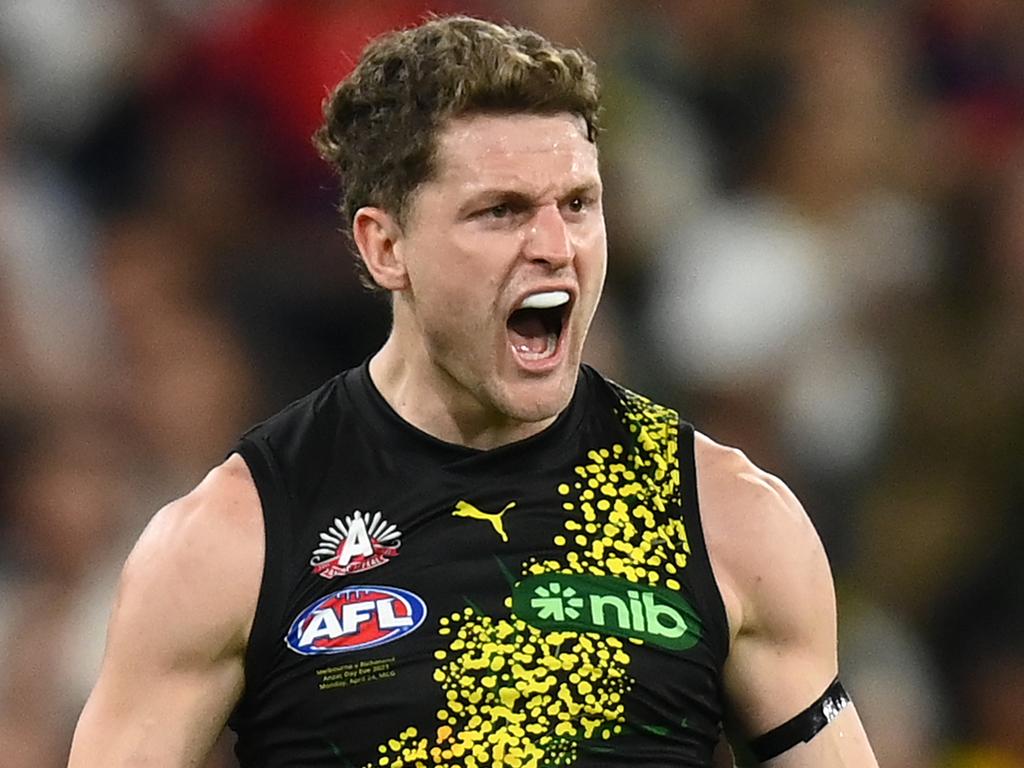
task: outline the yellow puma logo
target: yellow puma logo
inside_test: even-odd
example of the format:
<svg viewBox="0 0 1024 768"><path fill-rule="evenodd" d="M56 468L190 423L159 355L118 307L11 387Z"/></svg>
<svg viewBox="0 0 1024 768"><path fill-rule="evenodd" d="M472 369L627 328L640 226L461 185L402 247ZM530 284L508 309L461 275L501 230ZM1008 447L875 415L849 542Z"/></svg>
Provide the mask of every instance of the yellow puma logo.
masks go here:
<svg viewBox="0 0 1024 768"><path fill-rule="evenodd" d="M472 504L463 500L458 501L452 514L457 517L464 517L489 521L503 541L508 542L508 537L503 526L502 516L516 505L515 501L509 502L499 513L488 513L481 510Z"/></svg>

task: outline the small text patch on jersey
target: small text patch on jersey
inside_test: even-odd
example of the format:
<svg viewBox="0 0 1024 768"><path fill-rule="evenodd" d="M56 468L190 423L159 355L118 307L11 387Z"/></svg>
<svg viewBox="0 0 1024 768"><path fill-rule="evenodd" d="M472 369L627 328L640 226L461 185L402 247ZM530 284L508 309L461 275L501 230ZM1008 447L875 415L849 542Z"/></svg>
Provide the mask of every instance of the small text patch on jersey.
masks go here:
<svg viewBox="0 0 1024 768"><path fill-rule="evenodd" d="M381 511L376 511L372 516L356 510L343 520L336 518L326 532L321 532L319 545L314 550L310 563L315 573L326 579L369 570L386 563L399 553L401 532L384 518Z"/></svg>
<svg viewBox="0 0 1024 768"><path fill-rule="evenodd" d="M285 638L287 647L302 655L333 654L360 650L390 643L416 630L426 617L426 605L420 597L409 591L391 587L375 586L353 586L323 597L305 608L294 620Z"/></svg>

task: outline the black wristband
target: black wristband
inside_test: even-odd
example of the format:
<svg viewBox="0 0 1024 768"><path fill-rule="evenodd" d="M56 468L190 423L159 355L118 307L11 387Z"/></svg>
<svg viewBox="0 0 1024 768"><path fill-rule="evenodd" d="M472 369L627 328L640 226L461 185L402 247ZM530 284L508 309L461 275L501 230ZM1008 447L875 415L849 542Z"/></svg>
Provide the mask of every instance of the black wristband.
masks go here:
<svg viewBox="0 0 1024 768"><path fill-rule="evenodd" d="M808 742L837 716L850 703L850 699L842 684L837 677L817 700L803 711L781 725L756 738L749 743L750 749L758 761L763 763L779 755L800 743Z"/></svg>

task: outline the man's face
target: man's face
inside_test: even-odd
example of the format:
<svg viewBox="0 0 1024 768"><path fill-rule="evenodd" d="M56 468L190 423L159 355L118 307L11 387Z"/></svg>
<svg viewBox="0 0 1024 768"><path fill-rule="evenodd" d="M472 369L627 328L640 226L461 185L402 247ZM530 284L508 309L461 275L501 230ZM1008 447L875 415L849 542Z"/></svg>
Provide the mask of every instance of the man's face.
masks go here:
<svg viewBox="0 0 1024 768"><path fill-rule="evenodd" d="M607 255L597 148L586 138L582 121L568 114L552 115L478 115L451 120L438 136L437 177L421 186L413 197L407 221L396 247L407 268L408 287L395 302L404 302L409 313L396 311L396 323L410 321L412 336L421 342L428 375L454 408L476 409L486 417L533 423L553 417L567 405L574 390L583 344L603 287Z"/></svg>

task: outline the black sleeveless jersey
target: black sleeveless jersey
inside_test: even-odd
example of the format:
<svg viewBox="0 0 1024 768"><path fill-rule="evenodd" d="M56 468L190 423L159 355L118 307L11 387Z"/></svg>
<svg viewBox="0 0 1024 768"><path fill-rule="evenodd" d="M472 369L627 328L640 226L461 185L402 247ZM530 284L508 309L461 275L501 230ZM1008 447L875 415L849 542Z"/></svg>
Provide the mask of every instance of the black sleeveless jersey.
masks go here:
<svg viewBox="0 0 1024 768"><path fill-rule="evenodd" d="M583 366L571 404L547 430L527 439L485 452L442 442L402 421L375 389L365 365L340 375L247 434L237 448L252 473L263 507L267 543L263 580L246 658L246 690L231 719L242 767L339 766L710 766L723 712L721 675L729 641L724 610L708 561L697 504L692 428L673 411L623 389Z"/></svg>

